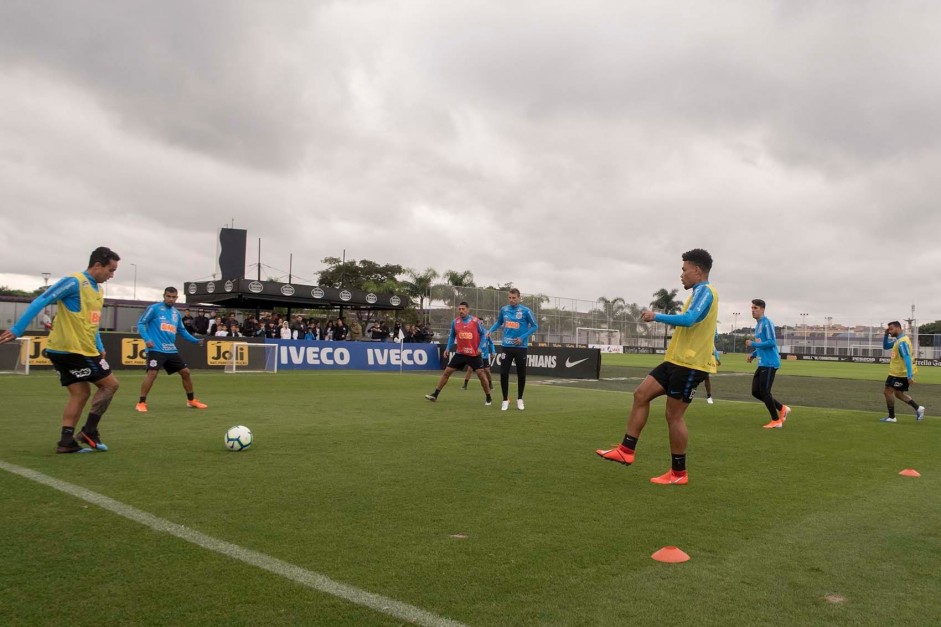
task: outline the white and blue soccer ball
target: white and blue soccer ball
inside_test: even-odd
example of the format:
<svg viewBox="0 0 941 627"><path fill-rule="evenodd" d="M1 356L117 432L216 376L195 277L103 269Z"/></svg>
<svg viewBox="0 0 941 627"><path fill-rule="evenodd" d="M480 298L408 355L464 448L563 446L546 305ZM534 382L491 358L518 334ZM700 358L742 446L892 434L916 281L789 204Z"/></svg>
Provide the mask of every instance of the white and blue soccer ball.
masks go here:
<svg viewBox="0 0 941 627"><path fill-rule="evenodd" d="M225 434L225 446L229 449L236 452L248 449L253 444L253 435L251 431L248 427L239 425L240 426L234 426L228 429Z"/></svg>

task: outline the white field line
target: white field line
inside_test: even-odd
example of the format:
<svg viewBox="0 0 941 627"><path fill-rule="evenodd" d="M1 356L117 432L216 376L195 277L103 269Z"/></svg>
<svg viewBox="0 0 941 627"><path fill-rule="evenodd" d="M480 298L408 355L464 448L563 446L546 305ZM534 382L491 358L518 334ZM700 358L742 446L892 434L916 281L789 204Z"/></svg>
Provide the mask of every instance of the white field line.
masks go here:
<svg viewBox="0 0 941 627"><path fill-rule="evenodd" d="M445 618L411 605L336 581L326 576L294 565L278 559L207 535L153 515L100 494L30 469L20 467L0 460L1 469L63 492L157 531L167 533L205 549L262 569L307 587L342 599L413 624L431 627L463 627L462 623Z"/></svg>

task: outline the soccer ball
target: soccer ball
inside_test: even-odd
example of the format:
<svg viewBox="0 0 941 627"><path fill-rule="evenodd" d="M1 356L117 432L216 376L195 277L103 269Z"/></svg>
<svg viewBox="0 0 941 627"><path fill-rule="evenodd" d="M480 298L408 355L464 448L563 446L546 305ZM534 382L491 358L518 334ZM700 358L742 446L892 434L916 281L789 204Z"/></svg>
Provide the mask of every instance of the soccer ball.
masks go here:
<svg viewBox="0 0 941 627"><path fill-rule="evenodd" d="M241 426L234 426L228 429L225 434L225 446L229 449L236 452L248 449L253 444L253 435L249 427Z"/></svg>

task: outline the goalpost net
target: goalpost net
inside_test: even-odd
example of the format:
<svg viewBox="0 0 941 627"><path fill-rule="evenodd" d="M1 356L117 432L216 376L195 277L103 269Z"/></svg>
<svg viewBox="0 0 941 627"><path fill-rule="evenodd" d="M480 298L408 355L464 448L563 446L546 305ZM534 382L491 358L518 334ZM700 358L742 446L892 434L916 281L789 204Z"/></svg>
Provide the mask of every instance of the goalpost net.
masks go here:
<svg viewBox="0 0 941 627"><path fill-rule="evenodd" d="M578 327L576 330L576 344L593 345L612 345L614 346L621 345L621 332L617 329Z"/></svg>
<svg viewBox="0 0 941 627"><path fill-rule="evenodd" d="M23 337L17 338L17 342L10 342L0 345L0 374L12 374L29 375L29 357L31 353L31 339L28 335Z"/></svg>
<svg viewBox="0 0 941 627"><path fill-rule="evenodd" d="M233 342L231 346L231 354L225 366L225 373L277 373L277 352L278 346L274 344L267 344L240 342Z"/></svg>

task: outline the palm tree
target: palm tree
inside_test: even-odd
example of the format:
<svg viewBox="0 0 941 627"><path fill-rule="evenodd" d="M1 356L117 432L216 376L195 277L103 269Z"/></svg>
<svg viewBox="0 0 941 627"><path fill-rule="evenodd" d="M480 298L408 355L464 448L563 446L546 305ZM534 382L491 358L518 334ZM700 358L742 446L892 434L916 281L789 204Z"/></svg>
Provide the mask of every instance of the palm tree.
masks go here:
<svg viewBox="0 0 941 627"><path fill-rule="evenodd" d="M649 303L652 310L668 314L674 314L680 311L683 304L675 299L679 289L675 289L668 291L663 287L653 294L654 300ZM664 330L664 348L666 348L668 336Z"/></svg>
<svg viewBox="0 0 941 627"><path fill-rule="evenodd" d="M406 294L411 298L418 299L419 310L424 313L424 318L427 323L427 312L424 312L424 306L425 298L430 299L430 295L431 289L435 280L439 275L437 271L429 267L424 272L420 273L413 269L407 269L406 274L410 277L411 281L402 281Z"/></svg>
<svg viewBox="0 0 941 627"><path fill-rule="evenodd" d="M641 317L643 309L638 303L627 303L620 313L625 321L625 328L629 336L633 337L637 337L646 332L647 326L641 323Z"/></svg>
<svg viewBox="0 0 941 627"><path fill-rule="evenodd" d="M453 298L453 307L457 308L457 303L461 293L460 288L476 287L473 274L469 269L462 272L453 270L447 270L441 277L443 280L442 287L448 287L448 295Z"/></svg>
<svg viewBox="0 0 941 627"><path fill-rule="evenodd" d="M620 317L626 306L626 302L624 298L618 297L611 299L605 297L600 297L597 302L602 305L602 312L607 322L609 329L612 325L612 321Z"/></svg>
<svg viewBox="0 0 941 627"><path fill-rule="evenodd" d="M674 299L678 293L678 289L674 289L669 291L663 287L653 294L654 298L650 303L651 309L662 313L671 314L677 313L681 310L683 303Z"/></svg>

